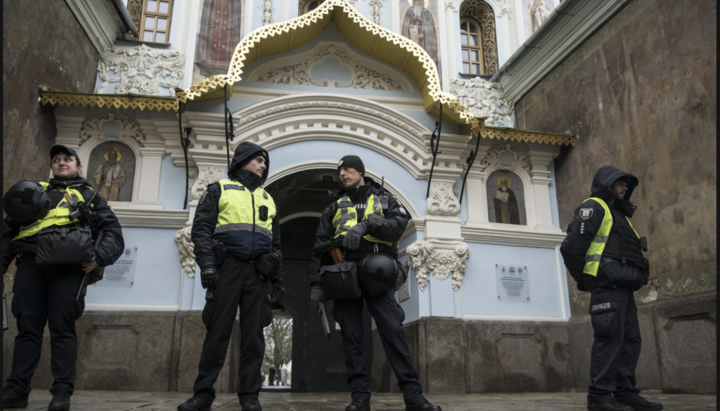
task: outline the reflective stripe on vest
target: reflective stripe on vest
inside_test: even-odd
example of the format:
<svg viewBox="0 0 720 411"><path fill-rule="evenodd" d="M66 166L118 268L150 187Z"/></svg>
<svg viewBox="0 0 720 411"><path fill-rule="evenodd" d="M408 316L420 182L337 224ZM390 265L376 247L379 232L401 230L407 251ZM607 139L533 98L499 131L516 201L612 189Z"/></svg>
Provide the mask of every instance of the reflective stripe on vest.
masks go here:
<svg viewBox="0 0 720 411"><path fill-rule="evenodd" d="M338 208L332 222L335 229L335 237L345 235L347 231L358 223L356 210L348 196L345 196L337 201ZM380 197L372 194L368 197L363 220L367 219L384 218ZM367 241L385 244L391 246L395 243L388 241L384 241L370 235L366 235L362 237Z"/></svg>
<svg viewBox="0 0 720 411"><path fill-rule="evenodd" d="M52 226L62 226L77 222L77 219L71 221L69 217L70 212L68 200L64 196L55 208L49 211L42 220L39 220L27 226L21 227L20 232L12 241L14 241L36 235L41 229ZM64 190L71 196L75 202L84 202L85 200L79 190L69 187ZM49 183L43 182L38 183L47 191Z"/></svg>
<svg viewBox="0 0 720 411"><path fill-rule="evenodd" d="M585 263L583 273L593 276L597 276L598 271L603 252L608 241L610 232L613 224L613 220L611 212L605 201L596 197L592 197L583 201L583 204L588 201L593 200L602 206L605 212L601 226L586 253L585 258ZM640 237L632 225L629 218L625 217L637 236Z"/></svg>
<svg viewBox="0 0 720 411"><path fill-rule="evenodd" d="M272 247L272 223L277 214L276 206L271 196L261 187L256 188L254 193L237 181L227 179L218 181L221 191L218 206L219 212L213 237L222 242L237 258L252 259L269 251ZM260 210L263 206L267 207L268 211L266 221L260 220Z"/></svg>

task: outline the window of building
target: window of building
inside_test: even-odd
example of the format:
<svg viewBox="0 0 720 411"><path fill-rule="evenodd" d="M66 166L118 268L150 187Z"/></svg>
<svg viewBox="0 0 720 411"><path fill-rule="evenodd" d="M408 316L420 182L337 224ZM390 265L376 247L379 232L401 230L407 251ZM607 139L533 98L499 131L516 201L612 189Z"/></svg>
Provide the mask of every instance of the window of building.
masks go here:
<svg viewBox="0 0 720 411"><path fill-rule="evenodd" d="M305 14L314 10L320 6L324 1L324 0L304 0L299 1L299 14Z"/></svg>
<svg viewBox="0 0 720 411"><path fill-rule="evenodd" d="M173 4L172 0L143 0L142 15L140 19L139 31L140 35L140 40L144 42L165 43L169 42L172 8Z"/></svg>
<svg viewBox="0 0 720 411"><path fill-rule="evenodd" d="M462 19L460 27L461 31L462 58L463 64L463 73L479 75L484 73L483 68L481 32L480 25L471 19Z"/></svg>

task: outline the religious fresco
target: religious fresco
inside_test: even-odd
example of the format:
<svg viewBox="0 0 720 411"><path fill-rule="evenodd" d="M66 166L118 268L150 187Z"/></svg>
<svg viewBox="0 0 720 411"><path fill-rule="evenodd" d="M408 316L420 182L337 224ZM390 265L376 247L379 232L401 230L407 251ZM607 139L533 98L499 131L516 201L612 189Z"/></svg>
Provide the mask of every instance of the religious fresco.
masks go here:
<svg viewBox="0 0 720 411"><path fill-rule="evenodd" d="M524 26L525 34L526 38L530 37L546 20L555 8L552 0L522 0L523 19L525 23Z"/></svg>
<svg viewBox="0 0 720 411"><path fill-rule="evenodd" d="M96 189L104 180L105 184L98 193L108 201L132 201L132 195L136 161L133 151L127 145L117 142L106 142L95 147L91 153L87 171L87 179Z"/></svg>
<svg viewBox="0 0 720 411"><path fill-rule="evenodd" d="M439 31L438 10L438 0L398 0L400 3L401 34L418 44L430 55L438 68L438 73L440 73L439 58L439 46L438 35Z"/></svg>
<svg viewBox="0 0 720 411"><path fill-rule="evenodd" d="M235 49L242 36L241 13L243 0L203 0L200 4L200 16L192 78L193 85L209 76L226 74Z"/></svg>
<svg viewBox="0 0 720 411"><path fill-rule="evenodd" d="M492 173L488 178L487 185L489 222L520 225L527 225L526 218L524 191L522 182L516 174L508 171L499 170Z"/></svg>

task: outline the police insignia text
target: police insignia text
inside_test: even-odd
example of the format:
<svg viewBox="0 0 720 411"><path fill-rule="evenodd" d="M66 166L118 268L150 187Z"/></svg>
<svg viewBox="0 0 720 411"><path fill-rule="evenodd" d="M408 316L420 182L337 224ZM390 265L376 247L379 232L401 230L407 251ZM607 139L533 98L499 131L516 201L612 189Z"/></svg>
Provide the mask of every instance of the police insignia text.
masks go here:
<svg viewBox="0 0 720 411"><path fill-rule="evenodd" d="M226 190L231 190L229 189L238 190L244 191L245 189L245 187L238 185L230 184L226 184L222 187Z"/></svg>

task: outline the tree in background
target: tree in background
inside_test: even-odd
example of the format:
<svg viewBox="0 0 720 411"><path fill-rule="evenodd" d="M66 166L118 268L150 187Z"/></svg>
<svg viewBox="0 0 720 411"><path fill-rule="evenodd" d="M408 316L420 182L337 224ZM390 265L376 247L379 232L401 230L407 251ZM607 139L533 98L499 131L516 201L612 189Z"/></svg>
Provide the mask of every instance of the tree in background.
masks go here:
<svg viewBox="0 0 720 411"><path fill-rule="evenodd" d="M292 329L293 323L291 319L281 319L275 318L269 326L264 329L264 335L266 344L262 367L262 371L265 375L269 375L269 366L274 363L279 377L282 366L290 362L292 358Z"/></svg>

